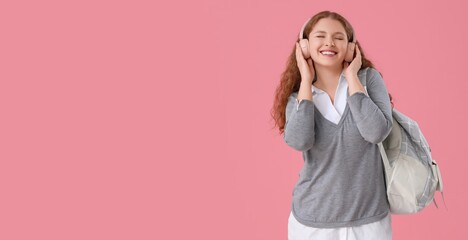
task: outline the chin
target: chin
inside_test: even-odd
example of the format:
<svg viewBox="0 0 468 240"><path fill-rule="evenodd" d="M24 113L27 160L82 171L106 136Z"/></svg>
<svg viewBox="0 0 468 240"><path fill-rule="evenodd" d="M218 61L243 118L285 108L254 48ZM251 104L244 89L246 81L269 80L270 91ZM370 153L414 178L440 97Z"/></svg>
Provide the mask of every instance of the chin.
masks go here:
<svg viewBox="0 0 468 240"><path fill-rule="evenodd" d="M334 68L338 66L342 66L344 62L345 61L314 61L315 65L318 65L326 67L332 67Z"/></svg>
<svg viewBox="0 0 468 240"><path fill-rule="evenodd" d="M313 63L319 64L323 66L334 66L339 65L344 63L344 58L330 59L326 59L322 57L318 56L317 56L314 58L311 59L315 62Z"/></svg>

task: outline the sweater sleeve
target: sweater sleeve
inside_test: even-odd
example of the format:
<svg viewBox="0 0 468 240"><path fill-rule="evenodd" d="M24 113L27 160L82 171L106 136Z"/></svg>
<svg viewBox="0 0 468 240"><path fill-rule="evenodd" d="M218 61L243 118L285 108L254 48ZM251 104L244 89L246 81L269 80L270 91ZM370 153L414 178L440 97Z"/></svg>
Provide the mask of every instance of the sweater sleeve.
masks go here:
<svg viewBox="0 0 468 240"><path fill-rule="evenodd" d="M358 92L348 97L348 103L351 112L356 121L357 127L362 137L367 141L376 144L382 142L387 137L391 130L393 122L391 105L389 95L383 80L379 72L373 68L369 68L365 77L367 77L367 84L366 88L368 95L361 92Z"/></svg>
<svg viewBox="0 0 468 240"><path fill-rule="evenodd" d="M305 151L313 147L315 137L315 133L314 128L315 124L314 119L314 104L311 100L303 99L299 102L297 99L297 92L294 92L289 96L288 101L286 108L286 120L284 130L284 139L285 143L294 149L300 151Z"/></svg>

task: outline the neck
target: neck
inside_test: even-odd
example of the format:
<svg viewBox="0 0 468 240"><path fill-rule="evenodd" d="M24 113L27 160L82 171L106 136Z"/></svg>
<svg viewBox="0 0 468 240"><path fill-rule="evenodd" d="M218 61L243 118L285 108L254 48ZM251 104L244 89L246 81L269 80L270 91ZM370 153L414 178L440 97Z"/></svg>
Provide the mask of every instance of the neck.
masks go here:
<svg viewBox="0 0 468 240"><path fill-rule="evenodd" d="M332 87L337 85L341 74L343 70L342 66L331 67L327 66L320 66L314 65L317 77L317 81L314 83L317 85L325 87Z"/></svg>

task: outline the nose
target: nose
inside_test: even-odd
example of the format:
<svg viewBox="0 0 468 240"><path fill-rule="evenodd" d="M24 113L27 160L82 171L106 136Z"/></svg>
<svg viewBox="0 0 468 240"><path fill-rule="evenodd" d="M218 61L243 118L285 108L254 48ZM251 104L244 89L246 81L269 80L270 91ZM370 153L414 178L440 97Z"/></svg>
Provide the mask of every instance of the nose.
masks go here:
<svg viewBox="0 0 468 240"><path fill-rule="evenodd" d="M334 42L332 38L328 39L328 41L326 41L326 46L335 46Z"/></svg>
<svg viewBox="0 0 468 240"><path fill-rule="evenodd" d="M334 42L332 41L334 40L329 40L328 42L327 40L326 46L335 46Z"/></svg>

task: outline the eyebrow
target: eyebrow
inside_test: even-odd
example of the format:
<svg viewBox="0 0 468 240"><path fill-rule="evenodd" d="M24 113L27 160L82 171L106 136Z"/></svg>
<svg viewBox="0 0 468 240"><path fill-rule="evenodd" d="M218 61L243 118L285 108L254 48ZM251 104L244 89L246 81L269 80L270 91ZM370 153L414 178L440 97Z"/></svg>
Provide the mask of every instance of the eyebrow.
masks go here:
<svg viewBox="0 0 468 240"><path fill-rule="evenodd" d="M315 31L317 32L313 32L312 34L321 33L327 33L324 31ZM332 34L337 34L346 35L342 32L336 32L334 33Z"/></svg>

